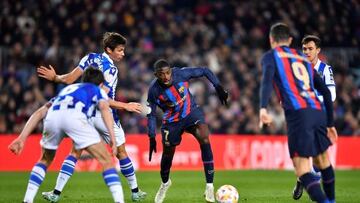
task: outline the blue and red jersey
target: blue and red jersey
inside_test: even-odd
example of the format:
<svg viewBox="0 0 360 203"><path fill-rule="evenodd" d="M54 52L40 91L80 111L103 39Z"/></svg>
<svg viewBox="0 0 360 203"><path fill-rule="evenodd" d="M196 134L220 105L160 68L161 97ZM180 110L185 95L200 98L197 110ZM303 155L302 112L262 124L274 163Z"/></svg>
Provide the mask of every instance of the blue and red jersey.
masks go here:
<svg viewBox="0 0 360 203"><path fill-rule="evenodd" d="M263 69L263 78L261 86L261 96L260 107L264 109L267 105L271 94L271 87L274 86L277 95L280 99L282 105L285 110L290 110L288 109L296 110L308 108L311 108L320 110L324 108L323 104L318 99L315 92L314 81L314 74L316 74L311 64L301 52L286 46L281 46L266 52L263 57L261 62Z"/></svg>
<svg viewBox="0 0 360 203"><path fill-rule="evenodd" d="M177 122L189 115L191 111L197 107L193 96L189 90L189 79L205 76L214 86L219 85L219 81L215 75L207 68L172 68L172 86L165 86L159 83L158 79L154 79L151 84L148 93L148 99L147 101L152 111L148 116L148 127L150 136L155 136L156 128L156 108L159 107L164 112L162 122L164 124L168 123Z"/></svg>

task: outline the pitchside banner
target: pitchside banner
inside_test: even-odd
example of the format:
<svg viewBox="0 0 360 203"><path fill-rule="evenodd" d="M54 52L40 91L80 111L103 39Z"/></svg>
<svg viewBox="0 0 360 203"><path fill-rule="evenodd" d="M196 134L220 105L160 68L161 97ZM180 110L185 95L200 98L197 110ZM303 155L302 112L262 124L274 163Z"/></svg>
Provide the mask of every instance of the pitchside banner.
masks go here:
<svg viewBox="0 0 360 203"><path fill-rule="evenodd" d="M288 152L286 136L264 136L212 135L211 140L214 157L215 166L217 170L258 169L292 169L292 164ZM39 143L41 136L37 135L30 136L21 155L17 156L11 153L7 147L16 136L14 135L0 135L0 171L29 171L39 158L41 149ZM149 151L148 137L145 135L128 135L126 147L127 151L133 162L136 170L160 170L161 148L160 135L157 136L158 146L158 152L154 154L151 162L148 161ZM360 137L340 137L337 144L330 148L329 153L332 163L338 169L360 169ZM191 135L185 134L181 144L177 147L173 162L173 170L202 170L202 161L198 143ZM84 152L81 157L76 166L76 171L96 171L101 170L101 165L88 154ZM61 144L58 150L54 161L49 170L59 170L64 159L69 154L71 147L71 140L66 138ZM115 157L114 162L118 168L119 166Z"/></svg>

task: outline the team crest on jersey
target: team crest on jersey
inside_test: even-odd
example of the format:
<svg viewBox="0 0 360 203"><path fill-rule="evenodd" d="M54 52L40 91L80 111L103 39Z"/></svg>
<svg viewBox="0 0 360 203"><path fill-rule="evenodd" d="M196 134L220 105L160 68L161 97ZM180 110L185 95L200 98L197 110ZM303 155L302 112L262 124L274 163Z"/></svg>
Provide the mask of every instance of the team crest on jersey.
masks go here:
<svg viewBox="0 0 360 203"><path fill-rule="evenodd" d="M184 86L182 86L178 89L179 93L183 93L185 89Z"/></svg>

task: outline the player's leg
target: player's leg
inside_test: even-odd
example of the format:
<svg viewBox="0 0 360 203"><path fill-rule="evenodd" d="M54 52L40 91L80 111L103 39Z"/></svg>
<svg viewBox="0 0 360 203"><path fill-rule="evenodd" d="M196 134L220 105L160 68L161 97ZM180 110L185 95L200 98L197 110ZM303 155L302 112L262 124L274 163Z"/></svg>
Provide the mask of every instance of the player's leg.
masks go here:
<svg viewBox="0 0 360 203"><path fill-rule="evenodd" d="M114 202L124 202L124 197L122 187L116 170L112 162L111 156L107 150L104 144L104 143L101 142L96 144L91 145L85 149L95 158L96 158L103 168L103 177L105 182L113 196Z"/></svg>
<svg viewBox="0 0 360 203"><path fill-rule="evenodd" d="M311 173L310 160L309 158L305 157L294 157L292 158L295 170L296 175L300 180L302 184L308 193L311 199L314 201L322 203L322 202L326 202L326 197L322 190L320 185L317 179L313 173Z"/></svg>
<svg viewBox="0 0 360 203"><path fill-rule="evenodd" d="M166 194L167 191L171 185L172 184L170 179L169 176L173 158L175 152L176 146L169 146L163 145L163 151L161 161L161 168L160 173L162 181L162 182L158 191L156 194L155 199L155 203L161 203L164 201Z"/></svg>
<svg viewBox="0 0 360 203"><path fill-rule="evenodd" d="M147 194L146 192L141 191L138 187L137 179L136 176L132 161L131 160L128 155L125 148L125 134L122 128L120 123L116 124L115 122L114 125L114 130L117 148L118 148L118 154L116 155L119 160L119 164L120 166L121 172L127 180L128 184L129 185L132 192L132 200L135 201L139 201L145 198ZM105 125L101 117L93 117L92 119L92 123L99 132L106 143L109 143L110 141L109 135ZM96 115L101 115L98 111Z"/></svg>
<svg viewBox="0 0 360 203"><path fill-rule="evenodd" d="M310 109L303 109L305 110L290 111L286 111L285 115L288 128L288 146L291 159L292 158L295 170L296 175L308 193L310 197L313 201L322 202L326 202L326 197L322 190L319 182L317 177L311 172L311 166L312 166L310 157L318 155L320 152L318 148L319 143L317 142L316 135L316 130L319 125L319 120L321 120L321 111Z"/></svg>
<svg viewBox="0 0 360 203"><path fill-rule="evenodd" d="M56 151L57 150L50 150L42 148L42 154L39 161L36 163L32 169L28 183L26 191L24 198L24 202L31 203L33 202L34 197L35 197L38 190L45 177L47 168L49 167L52 162L54 158Z"/></svg>
<svg viewBox="0 0 360 203"><path fill-rule="evenodd" d="M132 162L127 153L125 147L125 143L124 143L117 147L118 151L117 158L119 159L119 163L121 171L121 172L125 177L131 189L132 193L132 200L135 201L140 201L146 197L147 193L139 189L138 186L137 180L134 167Z"/></svg>
<svg viewBox="0 0 360 203"><path fill-rule="evenodd" d="M140 201L146 197L147 193L139 189L136 176L135 170L132 162L130 158L127 153L125 146L125 134L120 124L118 125L114 124L114 129L117 146L118 154L116 155L119 161L121 172L127 180L128 184L130 187L132 194L131 199L132 197L132 201Z"/></svg>
<svg viewBox="0 0 360 203"><path fill-rule="evenodd" d="M214 191L213 181L214 179L214 170L213 155L210 143L209 136L209 130L207 125L205 124L197 124L199 125L194 125L188 128L186 131L192 134L197 140L199 144L200 145L202 158L206 180L206 188L204 193L206 201L211 202L215 202Z"/></svg>
<svg viewBox="0 0 360 203"><path fill-rule="evenodd" d="M330 202L335 202L335 175L334 170L329 160L327 152L326 151L315 157L314 158L314 164L316 164L320 170L322 178L322 182L323 188L325 192L326 196Z"/></svg>
<svg viewBox="0 0 360 203"><path fill-rule="evenodd" d="M74 172L76 163L79 158L80 158L82 151L83 150L78 150L74 148L74 145L69 155L64 160L59 173L54 190L52 191L46 192L42 192L42 195L44 199L55 202L59 200L60 198L61 193Z"/></svg>
<svg viewBox="0 0 360 203"><path fill-rule="evenodd" d="M318 122L318 125L315 131L315 140L317 148L318 153L317 156L313 157L313 162L316 167L320 169L322 181L323 188L327 197L330 202L335 202L335 174L327 153L328 148L331 144L331 142L327 135L328 133L326 125L326 116L324 112L321 112L323 113L316 117Z"/></svg>
<svg viewBox="0 0 360 203"><path fill-rule="evenodd" d="M122 187L117 173L112 162L112 157L106 148L104 143L102 141L99 133L82 113L73 119L66 119L64 122L66 127L64 127L64 133L70 137L73 140L74 148L78 150L83 149L87 150L91 155L97 159L99 163L103 166L103 177L105 182L112 194L113 198L115 202L124 202L123 195ZM69 117L74 115L69 115Z"/></svg>

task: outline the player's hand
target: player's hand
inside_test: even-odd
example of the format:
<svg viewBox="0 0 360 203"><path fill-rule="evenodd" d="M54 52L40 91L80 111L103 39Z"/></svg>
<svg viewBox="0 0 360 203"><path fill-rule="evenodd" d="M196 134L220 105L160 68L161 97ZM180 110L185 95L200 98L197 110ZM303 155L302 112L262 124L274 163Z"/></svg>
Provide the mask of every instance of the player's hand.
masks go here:
<svg viewBox="0 0 360 203"><path fill-rule="evenodd" d="M25 141L22 139L18 137L19 138L17 138L14 140L12 142L8 147L8 149L12 152L17 155L21 154L22 150L23 150Z"/></svg>
<svg viewBox="0 0 360 203"><path fill-rule="evenodd" d="M126 104L125 109L125 110L130 112L141 113L142 111L142 107L140 103L132 102L130 102Z"/></svg>
<svg viewBox="0 0 360 203"><path fill-rule="evenodd" d="M218 96L221 102L221 104L226 105L227 107L228 92L225 90L224 89L221 85L217 85L215 88Z"/></svg>
<svg viewBox="0 0 360 203"><path fill-rule="evenodd" d="M335 127L328 127L327 130L327 135L333 145L334 144L337 142L338 136L337 131Z"/></svg>
<svg viewBox="0 0 360 203"><path fill-rule="evenodd" d="M40 77L44 78L50 81L55 81L56 75L56 73L54 69L50 64L48 69L47 67L44 66L41 66L37 68L37 72L39 76Z"/></svg>
<svg viewBox="0 0 360 203"><path fill-rule="evenodd" d="M157 144L156 141L155 137L150 137L149 140L149 145L150 143L149 148L149 162L151 161L152 157L152 153L155 152L155 153L157 152L156 147Z"/></svg>
<svg viewBox="0 0 360 203"><path fill-rule="evenodd" d="M266 109L267 108L261 108L259 114L259 119L260 119L259 123L259 127L262 128L264 124L267 125L271 124L271 123L273 119L271 115L269 114L268 113Z"/></svg>
<svg viewBox="0 0 360 203"><path fill-rule="evenodd" d="M115 157L117 154L117 147L114 143L111 147L112 151L112 153Z"/></svg>

